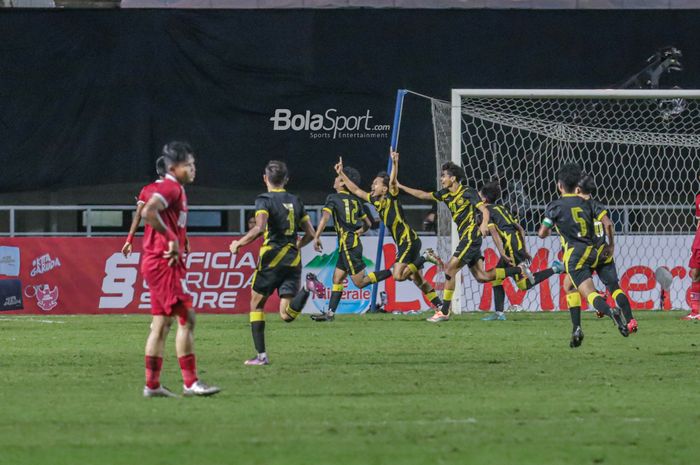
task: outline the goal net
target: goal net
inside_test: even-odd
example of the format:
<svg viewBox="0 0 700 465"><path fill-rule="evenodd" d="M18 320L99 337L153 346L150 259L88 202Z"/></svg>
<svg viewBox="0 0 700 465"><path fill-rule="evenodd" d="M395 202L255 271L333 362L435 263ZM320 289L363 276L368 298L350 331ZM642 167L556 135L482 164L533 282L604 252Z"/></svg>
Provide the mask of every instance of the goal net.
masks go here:
<svg viewBox="0 0 700 465"><path fill-rule="evenodd" d="M615 257L621 284L636 309L689 308L687 290L690 284L687 266L695 223L692 207L700 166L700 91L453 90L451 103L432 99L437 174L442 163L452 160L464 166L469 187L477 188L489 180L498 179L502 190L501 202L517 215L528 234L526 242L533 259L533 271L546 268L561 253L558 236L542 240L535 236L546 205L558 196L555 178L560 164L575 161L596 178L597 190L594 197L607 205L617 236ZM534 311L566 309L565 297L561 291L562 276L556 275L528 292L519 291L510 279L504 283L507 296L506 308ZM453 305L454 311L492 310L493 306L491 286L478 284L468 270L463 269ZM440 205L438 218L438 252L444 260L451 255L457 244L456 230L446 208ZM668 267L674 277L671 288L663 300L653 272L660 266ZM486 238L483 247L487 268L494 266L498 258L492 240ZM596 277L597 288L605 289Z"/></svg>

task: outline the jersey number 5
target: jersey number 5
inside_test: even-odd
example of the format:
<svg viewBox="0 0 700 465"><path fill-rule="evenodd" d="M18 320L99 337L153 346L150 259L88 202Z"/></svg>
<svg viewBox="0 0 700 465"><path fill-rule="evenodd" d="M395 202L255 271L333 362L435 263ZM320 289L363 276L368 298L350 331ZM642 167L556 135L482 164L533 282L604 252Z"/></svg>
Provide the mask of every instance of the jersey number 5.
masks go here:
<svg viewBox="0 0 700 465"><path fill-rule="evenodd" d="M283 205L288 211L287 217L289 225L287 229L285 230L284 234L288 236L294 235L296 230L295 225L294 205L291 203L283 203Z"/></svg>
<svg viewBox="0 0 700 465"><path fill-rule="evenodd" d="M571 212L572 216L576 222L580 225L579 237L588 237L587 224L585 219L581 217L583 210L581 207L572 207Z"/></svg>

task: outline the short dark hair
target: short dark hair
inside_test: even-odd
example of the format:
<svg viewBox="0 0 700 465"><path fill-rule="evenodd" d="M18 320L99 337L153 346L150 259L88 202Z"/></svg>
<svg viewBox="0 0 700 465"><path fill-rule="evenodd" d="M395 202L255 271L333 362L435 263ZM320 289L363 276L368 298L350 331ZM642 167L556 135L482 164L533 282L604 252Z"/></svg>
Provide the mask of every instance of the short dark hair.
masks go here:
<svg viewBox="0 0 700 465"><path fill-rule="evenodd" d="M349 167L344 167L343 170L348 179L354 183L354 184L359 186L361 182L361 176L358 170L352 167L347 166Z"/></svg>
<svg viewBox="0 0 700 465"><path fill-rule="evenodd" d="M465 179L465 173L462 167L451 161L448 161L441 166L441 170L447 172L450 176L454 176L457 180L459 182Z"/></svg>
<svg viewBox="0 0 700 465"><path fill-rule="evenodd" d="M172 141L165 145L162 150L162 154L166 168L187 161L188 157L194 155L194 152L191 146L187 142L177 141Z"/></svg>
<svg viewBox="0 0 700 465"><path fill-rule="evenodd" d="M567 193L573 193L578 184L578 183L582 176L582 170L579 164L573 163L566 163L560 167L557 177L557 179L562 185Z"/></svg>
<svg viewBox="0 0 700 465"><path fill-rule="evenodd" d="M390 182L390 178L387 172L385 171L381 171L374 177L382 178L382 180L385 186L388 187L389 187Z"/></svg>
<svg viewBox="0 0 700 465"><path fill-rule="evenodd" d="M283 185L287 182L288 178L288 171L286 163L282 161L274 160L270 160L267 164L264 171L270 183L277 185Z"/></svg>
<svg viewBox="0 0 700 465"><path fill-rule="evenodd" d="M499 182L496 180L489 182L485 184L480 188L480 192L489 204L495 203L500 199L501 195L501 190Z"/></svg>
<svg viewBox="0 0 700 465"><path fill-rule="evenodd" d="M157 175L160 177L164 177L167 173L167 169L166 165L165 158L164 156L159 156L161 157L158 157L155 164L156 170Z"/></svg>
<svg viewBox="0 0 700 465"><path fill-rule="evenodd" d="M593 195L596 190L596 186L595 181L592 175L588 174L583 174L578 183L578 186L582 193L586 195Z"/></svg>

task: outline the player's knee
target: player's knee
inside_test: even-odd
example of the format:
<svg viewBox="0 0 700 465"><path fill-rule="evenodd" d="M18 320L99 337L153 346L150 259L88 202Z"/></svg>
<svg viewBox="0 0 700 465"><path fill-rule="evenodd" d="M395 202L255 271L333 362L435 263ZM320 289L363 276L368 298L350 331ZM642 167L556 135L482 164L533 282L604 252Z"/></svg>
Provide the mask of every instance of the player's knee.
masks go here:
<svg viewBox="0 0 700 465"><path fill-rule="evenodd" d="M451 262L446 266L445 273L449 275L450 276L455 276L458 270L458 266L455 264Z"/></svg>
<svg viewBox="0 0 700 465"><path fill-rule="evenodd" d="M194 311L195 310L189 309L182 319L181 318L180 323L185 325L186 326L191 330L193 330L195 326L196 320L196 315Z"/></svg>
<svg viewBox="0 0 700 465"><path fill-rule="evenodd" d="M150 326L150 331L152 335L160 339L164 338L167 333L169 327L172 323L172 318L160 318L154 318Z"/></svg>
<svg viewBox="0 0 700 465"><path fill-rule="evenodd" d="M365 287L370 283L368 279L366 281L364 277L360 276L356 277L354 275L351 279L355 286L360 289Z"/></svg>

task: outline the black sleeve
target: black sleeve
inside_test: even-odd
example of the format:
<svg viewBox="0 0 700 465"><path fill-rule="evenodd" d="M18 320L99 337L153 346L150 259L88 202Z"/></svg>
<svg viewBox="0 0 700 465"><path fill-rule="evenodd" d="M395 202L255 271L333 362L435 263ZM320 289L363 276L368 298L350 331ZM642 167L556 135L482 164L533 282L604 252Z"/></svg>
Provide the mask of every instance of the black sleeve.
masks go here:
<svg viewBox="0 0 700 465"><path fill-rule="evenodd" d="M332 194L331 194L327 196L323 209L323 210L329 212L327 213L333 214L333 211L335 203L334 203Z"/></svg>
<svg viewBox="0 0 700 465"><path fill-rule="evenodd" d="M560 207L558 202L554 201L547 205L544 215L546 220L550 220L553 224L547 226L551 227L557 223L559 219L560 211Z"/></svg>
<svg viewBox="0 0 700 465"><path fill-rule="evenodd" d="M431 194L435 201L443 201L443 200L445 196L449 191L449 190L445 188L435 192L433 192Z"/></svg>
<svg viewBox="0 0 700 465"><path fill-rule="evenodd" d="M269 200L266 196L260 195L255 200L255 216L262 212L266 213L269 218L270 212Z"/></svg>
<svg viewBox="0 0 700 465"><path fill-rule="evenodd" d="M600 221L606 214L608 214L607 208L601 203L595 200L591 200L594 217L594 220Z"/></svg>
<svg viewBox="0 0 700 465"><path fill-rule="evenodd" d="M467 189L463 195L463 197L470 201L471 205L477 206L481 201L475 189Z"/></svg>

